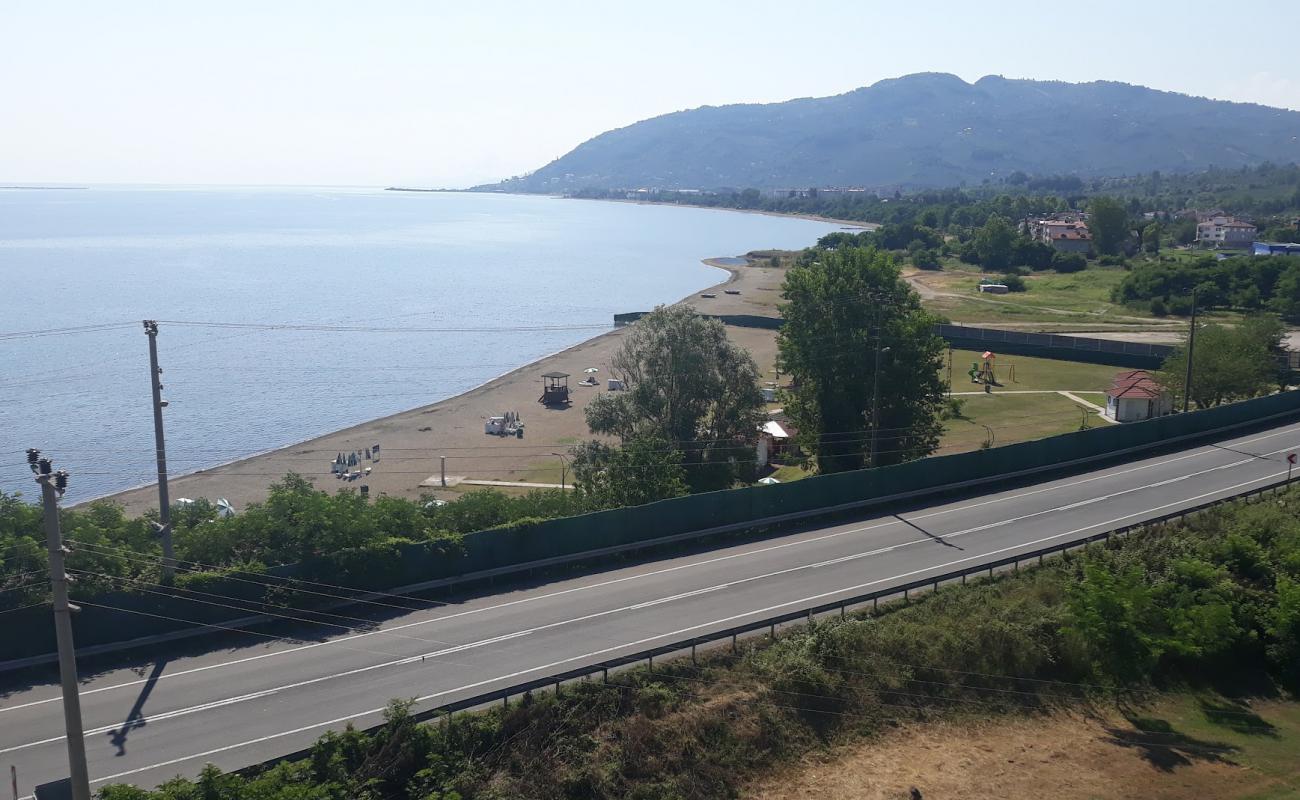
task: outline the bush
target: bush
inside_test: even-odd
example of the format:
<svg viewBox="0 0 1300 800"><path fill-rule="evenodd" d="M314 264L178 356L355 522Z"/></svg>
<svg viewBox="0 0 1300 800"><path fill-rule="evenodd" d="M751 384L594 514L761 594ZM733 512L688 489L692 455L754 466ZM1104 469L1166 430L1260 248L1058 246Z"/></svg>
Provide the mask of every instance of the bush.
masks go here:
<svg viewBox="0 0 1300 800"><path fill-rule="evenodd" d="M1164 301L1160 298L1153 298L1150 303L1149 308L1150 313L1157 317L1164 317L1168 315L1169 311Z"/></svg>
<svg viewBox="0 0 1300 800"><path fill-rule="evenodd" d="M1027 285L1020 275L1012 273L1008 273L1000 277L997 281L1007 286L1009 292L1023 292L1027 290Z"/></svg>
<svg viewBox="0 0 1300 800"><path fill-rule="evenodd" d="M937 270L941 269L941 264L937 251L930 249L920 249L911 254L912 264L920 269L931 270Z"/></svg>
<svg viewBox="0 0 1300 800"><path fill-rule="evenodd" d="M1076 253L1062 253L1058 252L1053 258L1052 263L1052 268L1059 273L1072 273L1084 270L1087 266L1087 260L1082 254Z"/></svg>
<svg viewBox="0 0 1300 800"><path fill-rule="evenodd" d="M1167 305L1169 313L1176 316L1190 316L1192 308L1192 302L1190 296L1179 296L1169 298Z"/></svg>
<svg viewBox="0 0 1300 800"><path fill-rule="evenodd" d="M1122 256L1114 255L1103 255L1098 260L1098 264L1102 266L1127 266L1128 264L1127 260Z"/></svg>
<svg viewBox="0 0 1300 800"><path fill-rule="evenodd" d="M562 692L529 695L509 708L462 714L423 726L413 721L409 702L393 701L375 732L348 730L322 735L306 758L247 775L224 774L210 766L195 779L179 778L154 791L115 786L103 789L103 800L302 800L306 798L549 798L718 800L737 796L752 778L834 744L870 735L900 721L942 719L947 715L1018 713L1052 708L1127 707L1131 701L1115 689L1222 682L1241 688L1246 680L1273 679L1263 690L1300 688L1300 528L1293 490L1277 502L1231 504L1176 525L1164 525L1019 573L981 579L841 620L820 620L768 643L749 643L739 658L724 649L658 665L611 674L608 682L571 682ZM1162 720L1141 721L1147 731L1170 730Z"/></svg>

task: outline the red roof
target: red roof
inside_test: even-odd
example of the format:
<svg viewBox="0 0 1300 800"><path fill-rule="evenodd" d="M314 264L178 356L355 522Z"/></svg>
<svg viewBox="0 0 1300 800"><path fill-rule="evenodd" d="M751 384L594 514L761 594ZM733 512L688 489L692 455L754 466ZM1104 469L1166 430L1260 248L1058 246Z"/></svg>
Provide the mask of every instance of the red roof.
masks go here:
<svg viewBox="0 0 1300 800"><path fill-rule="evenodd" d="M1120 373L1115 376L1112 387L1107 391L1108 396L1117 398L1126 397L1134 397L1152 399L1160 398L1165 392L1164 388L1153 379L1149 373L1143 370L1136 370L1128 372Z"/></svg>

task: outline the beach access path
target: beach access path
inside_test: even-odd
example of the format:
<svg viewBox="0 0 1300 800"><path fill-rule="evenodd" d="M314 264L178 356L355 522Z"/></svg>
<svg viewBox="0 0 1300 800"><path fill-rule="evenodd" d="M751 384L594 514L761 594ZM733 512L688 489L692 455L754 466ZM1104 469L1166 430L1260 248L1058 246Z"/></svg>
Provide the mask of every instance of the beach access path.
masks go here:
<svg viewBox="0 0 1300 800"><path fill-rule="evenodd" d="M627 329L614 329L612 317L610 331L566 350L511 371L465 393L418 408L363 423L287 447L187 475L170 478L170 498L228 498L237 511L266 498L269 486L291 472L298 473L323 490L368 486L369 494L416 498L426 491L448 499L474 486L462 485L445 490L421 487L421 482L440 474L445 456L447 476L513 482L558 483L561 457L574 444L590 438L583 409L599 393L606 391L610 360L621 344ZM759 261L743 267L709 261L701 269L723 268L730 274L725 281L679 301L704 313L775 315L784 270ZM776 355L773 331L728 326L728 336L752 352L761 369L770 369ZM349 482L333 476L330 466L338 453L363 453L375 444L381 444L381 459L360 462L373 470L370 475ZM563 409L546 408L537 403L542 391L542 373L568 372L573 405ZM157 488L153 484L109 496L133 516L157 506ZM509 411L518 412L526 426L523 440L484 434L485 419ZM577 385L593 366L598 384L592 388Z"/></svg>

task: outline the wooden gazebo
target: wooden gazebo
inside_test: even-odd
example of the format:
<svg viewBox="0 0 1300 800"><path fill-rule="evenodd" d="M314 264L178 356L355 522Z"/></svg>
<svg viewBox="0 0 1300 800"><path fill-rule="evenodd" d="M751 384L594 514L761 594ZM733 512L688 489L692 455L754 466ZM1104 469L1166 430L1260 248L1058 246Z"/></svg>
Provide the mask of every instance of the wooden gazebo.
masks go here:
<svg viewBox="0 0 1300 800"><path fill-rule="evenodd" d="M543 394L539 399L540 403L546 406L568 406L571 402L568 382L569 374L559 372L550 372L543 374L544 385Z"/></svg>

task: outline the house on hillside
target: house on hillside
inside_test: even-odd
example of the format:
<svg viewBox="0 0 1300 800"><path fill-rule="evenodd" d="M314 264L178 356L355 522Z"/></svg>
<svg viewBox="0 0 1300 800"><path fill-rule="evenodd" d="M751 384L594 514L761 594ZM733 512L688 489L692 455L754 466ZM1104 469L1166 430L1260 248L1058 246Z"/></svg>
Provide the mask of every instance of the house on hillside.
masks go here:
<svg viewBox="0 0 1300 800"><path fill-rule="evenodd" d="M1091 248L1091 236L1086 222L1075 215L1067 218L1056 218L1039 220L1030 227L1035 239L1061 252L1080 253L1087 254Z"/></svg>
<svg viewBox="0 0 1300 800"><path fill-rule="evenodd" d="M1143 369L1118 373L1114 378L1112 386L1107 392L1107 404L1103 415L1116 422L1136 422L1167 415L1173 413L1173 398L1170 392L1154 380L1151 374Z"/></svg>
<svg viewBox="0 0 1300 800"><path fill-rule="evenodd" d="M1217 215L1197 223L1196 241L1201 245L1228 248L1249 248L1254 242L1257 231L1256 226L1248 222L1242 221L1230 216Z"/></svg>

